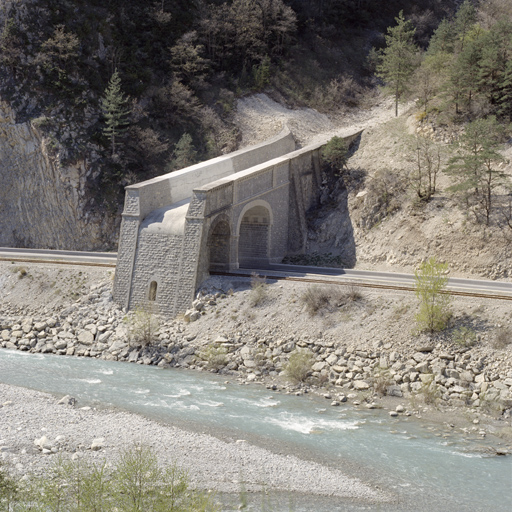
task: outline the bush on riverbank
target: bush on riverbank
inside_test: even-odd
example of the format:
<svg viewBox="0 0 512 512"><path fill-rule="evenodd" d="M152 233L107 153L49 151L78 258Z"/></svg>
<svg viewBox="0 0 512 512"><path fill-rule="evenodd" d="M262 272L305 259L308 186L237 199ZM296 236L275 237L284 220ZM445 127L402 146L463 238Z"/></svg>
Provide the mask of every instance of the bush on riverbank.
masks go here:
<svg viewBox="0 0 512 512"><path fill-rule="evenodd" d="M87 463L79 459L73 460L58 459L48 473L19 484L0 466L0 511L20 511L27 510L51 512L107 512L111 511L124 512L212 512L220 510L211 495L190 489L187 473L175 465L163 469L158 463L156 453L152 448L142 445L137 445L122 454L111 470L108 462L96 464Z"/></svg>
<svg viewBox="0 0 512 512"><path fill-rule="evenodd" d="M284 371L287 378L294 383L300 383L305 381L312 371L312 366L314 362L314 358L311 352L304 350L295 350L291 355Z"/></svg>

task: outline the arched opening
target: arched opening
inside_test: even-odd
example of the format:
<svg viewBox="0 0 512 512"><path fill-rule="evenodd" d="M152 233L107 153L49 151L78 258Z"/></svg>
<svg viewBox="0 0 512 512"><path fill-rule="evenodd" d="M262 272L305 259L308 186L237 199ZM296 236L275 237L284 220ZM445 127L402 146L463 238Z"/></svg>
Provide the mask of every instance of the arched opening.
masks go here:
<svg viewBox="0 0 512 512"><path fill-rule="evenodd" d="M156 281L152 281L150 284L148 298L149 301L152 302L156 301L157 291L157 283Z"/></svg>
<svg viewBox="0 0 512 512"><path fill-rule="evenodd" d="M209 270L228 270L230 261L230 228L228 222L224 220L221 220L212 227L208 240L209 258L210 263Z"/></svg>
<svg viewBox="0 0 512 512"><path fill-rule="evenodd" d="M239 233L239 246L238 251L239 267L244 268L251 268L268 266L269 260L270 218L270 212L265 206L259 205L251 208L244 213L241 221Z"/></svg>

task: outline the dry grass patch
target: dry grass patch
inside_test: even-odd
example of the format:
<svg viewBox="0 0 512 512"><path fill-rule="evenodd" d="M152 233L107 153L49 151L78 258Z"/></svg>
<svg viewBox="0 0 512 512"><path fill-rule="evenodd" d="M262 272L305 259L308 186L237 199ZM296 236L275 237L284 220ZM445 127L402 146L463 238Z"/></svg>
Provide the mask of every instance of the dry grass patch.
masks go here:
<svg viewBox="0 0 512 512"><path fill-rule="evenodd" d="M305 304L306 309L310 316L320 315L333 312L350 303L354 303L360 301L364 298L358 286L353 284L341 287L332 285L313 285L307 288L301 297L301 301Z"/></svg>
<svg viewBox="0 0 512 512"><path fill-rule="evenodd" d="M512 343L512 328L508 327L502 327L497 329L494 336L492 343L493 348L502 350Z"/></svg>

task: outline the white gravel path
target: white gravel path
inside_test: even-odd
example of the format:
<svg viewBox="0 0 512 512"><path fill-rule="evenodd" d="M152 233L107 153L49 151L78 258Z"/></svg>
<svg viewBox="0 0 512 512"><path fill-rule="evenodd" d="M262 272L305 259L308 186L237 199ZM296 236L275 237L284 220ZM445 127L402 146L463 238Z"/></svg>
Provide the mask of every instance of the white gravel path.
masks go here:
<svg viewBox="0 0 512 512"><path fill-rule="evenodd" d="M302 108L290 109L276 102L263 93L259 93L239 99L237 103L235 122L242 132L242 141L240 147L243 147L265 141L280 132L285 125L291 130L298 143L302 146L326 142L334 136L348 136L360 130L381 124L394 117L394 103L392 98L381 97L374 106L366 110L360 108L347 111L344 115L334 118L310 108ZM411 103L400 106L400 114L410 108Z"/></svg>
<svg viewBox="0 0 512 512"><path fill-rule="evenodd" d="M56 455L43 455L34 444L34 440L44 436L52 441L58 436L64 437L58 446L66 457L75 453L87 460L115 459L119 451L140 442L153 447L156 451L162 464L176 463L188 471L192 484L202 489L214 489L219 492L240 492L242 479L246 491L281 491L375 501L387 500L384 494L337 470L293 456L276 454L242 440L227 442L206 434L194 433L159 423L131 413L106 410L82 410L79 403L75 408L67 405L58 405L58 400L52 395L0 383L0 460L7 462L21 474L41 472L51 464ZM98 451L91 451L90 446L94 438L105 438L104 447Z"/></svg>

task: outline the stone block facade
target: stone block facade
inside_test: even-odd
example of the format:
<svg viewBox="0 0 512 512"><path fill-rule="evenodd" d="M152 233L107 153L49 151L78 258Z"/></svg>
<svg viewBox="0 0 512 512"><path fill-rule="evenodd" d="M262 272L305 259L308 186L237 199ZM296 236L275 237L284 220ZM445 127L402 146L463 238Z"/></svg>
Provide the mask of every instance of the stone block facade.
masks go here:
<svg viewBox="0 0 512 512"><path fill-rule="evenodd" d="M321 182L321 144L296 150L292 134L285 129L279 136L265 143L151 180L127 188L121 229L114 289L114 299L129 310L149 303L162 314L171 317L183 312L190 306L197 288L213 269L258 268L281 261L286 254L304 251L307 234L306 212L318 199Z"/></svg>

